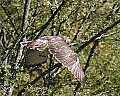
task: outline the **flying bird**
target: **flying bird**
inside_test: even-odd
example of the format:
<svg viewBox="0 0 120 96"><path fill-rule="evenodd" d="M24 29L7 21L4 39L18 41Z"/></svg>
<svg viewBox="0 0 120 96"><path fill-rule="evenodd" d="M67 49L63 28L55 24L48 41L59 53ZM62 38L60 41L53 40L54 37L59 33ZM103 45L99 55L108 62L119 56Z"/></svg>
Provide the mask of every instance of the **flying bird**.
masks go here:
<svg viewBox="0 0 120 96"><path fill-rule="evenodd" d="M21 42L21 45L25 46L31 50L28 50L25 57L26 59L27 64L29 65L33 65L39 63L41 64L42 63L46 61L47 59L48 53L53 54L53 55L59 63L60 63L64 66L68 68L69 72L70 70L71 72L77 80L81 83L85 82L84 81L85 74L84 73L81 66L80 67L80 62L78 57L76 53L67 45L67 37L65 36L44 36L39 39L33 40L34 41L29 41Z"/></svg>

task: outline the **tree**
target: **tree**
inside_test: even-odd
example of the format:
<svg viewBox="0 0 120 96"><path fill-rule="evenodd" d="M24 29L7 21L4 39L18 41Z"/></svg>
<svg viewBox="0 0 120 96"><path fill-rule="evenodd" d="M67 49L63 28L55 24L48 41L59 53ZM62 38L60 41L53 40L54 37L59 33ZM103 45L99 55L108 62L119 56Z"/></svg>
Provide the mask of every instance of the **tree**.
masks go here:
<svg viewBox="0 0 120 96"><path fill-rule="evenodd" d="M64 96L68 95L72 96L73 93L79 96L98 95L120 95L120 82L119 84L120 78L120 64L119 66L120 60L119 61L120 51L120 14L119 16L120 10L120 4L119 0L98 0L94 1L86 0L41 0L7 0L1 0L0 3L0 36L0 82L0 95L4 95L13 96L24 94L35 95L59 95ZM68 36L71 40L69 46L77 52L80 62L83 67L84 71L86 74L86 82L83 84L78 83L78 82L69 71L55 60L54 60L52 55L49 55L46 63L41 64L43 65L38 64L37 66L29 66L25 67L24 56L27 49L20 46L20 42L23 41L37 39L45 35L48 36L55 36L59 35Z"/></svg>

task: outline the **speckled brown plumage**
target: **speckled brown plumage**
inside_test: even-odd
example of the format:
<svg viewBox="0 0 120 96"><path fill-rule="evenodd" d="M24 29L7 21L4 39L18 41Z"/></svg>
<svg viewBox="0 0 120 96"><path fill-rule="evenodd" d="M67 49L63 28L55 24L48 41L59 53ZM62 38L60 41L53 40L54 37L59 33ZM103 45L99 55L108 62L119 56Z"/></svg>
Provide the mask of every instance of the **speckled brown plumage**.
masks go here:
<svg viewBox="0 0 120 96"><path fill-rule="evenodd" d="M63 66L67 67L69 71L71 71L75 78L77 78L79 82L83 83L84 79L85 76L81 66L80 65L79 59L76 53L72 50L71 49L66 43L66 41L67 37L65 36L44 36L39 39L32 41L21 42L22 45L26 46L31 49L26 55L26 60L28 64L32 65L36 63L41 63L47 60L48 51L51 53L49 54L53 54L53 55L57 60L58 62L62 63Z"/></svg>

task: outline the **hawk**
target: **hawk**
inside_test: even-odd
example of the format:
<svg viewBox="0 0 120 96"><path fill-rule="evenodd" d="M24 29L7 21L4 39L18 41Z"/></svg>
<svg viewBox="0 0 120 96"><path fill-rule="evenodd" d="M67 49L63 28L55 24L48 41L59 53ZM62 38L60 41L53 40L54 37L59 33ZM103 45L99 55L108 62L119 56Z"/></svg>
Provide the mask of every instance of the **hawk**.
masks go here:
<svg viewBox="0 0 120 96"><path fill-rule="evenodd" d="M32 65L39 63L45 62L47 59L48 53L53 54L53 55L60 64L61 62L63 66L67 67L70 72L71 70L71 72L78 81L82 83L84 82L84 79L85 75L83 71L81 66L80 65L79 59L77 55L67 44L67 37L65 36L44 36L39 39L38 39L31 41L21 42L22 45L28 47L26 48L30 48L30 49L27 53L25 57L26 57L26 60L28 65Z"/></svg>

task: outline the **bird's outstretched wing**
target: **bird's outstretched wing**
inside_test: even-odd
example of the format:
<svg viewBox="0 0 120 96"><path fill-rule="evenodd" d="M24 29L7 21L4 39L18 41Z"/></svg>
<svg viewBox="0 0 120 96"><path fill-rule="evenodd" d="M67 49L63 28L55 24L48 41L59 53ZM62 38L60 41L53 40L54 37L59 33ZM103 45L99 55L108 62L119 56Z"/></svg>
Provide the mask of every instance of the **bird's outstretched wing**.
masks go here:
<svg viewBox="0 0 120 96"><path fill-rule="evenodd" d="M32 49L28 49L26 53L24 58L25 62L25 67L35 66L39 64L41 64L45 62L46 62L48 55L49 51L48 53L48 49L46 49L43 51L39 51L35 49L34 50Z"/></svg>
<svg viewBox="0 0 120 96"><path fill-rule="evenodd" d="M26 52L25 57L24 55L25 65L23 66L29 67L27 66L32 66L46 62L48 54L49 53L47 47L47 41L45 40L36 39L38 40L31 41L21 42L22 45L28 47L29 48Z"/></svg>
<svg viewBox="0 0 120 96"><path fill-rule="evenodd" d="M48 48L51 54L53 54L56 59L61 63L62 63L63 66L67 67L69 71L71 71L73 75L77 78L79 82L83 83L84 82L84 78L85 76L81 66L80 65L79 59L76 53L72 50L71 49L66 43L65 37L56 36L52 36L52 39L51 37L47 37L48 39Z"/></svg>
<svg viewBox="0 0 120 96"><path fill-rule="evenodd" d="M44 51L48 46L48 41L46 40L37 39L37 40L30 41L20 42L20 44L27 47L31 49L35 49L39 51Z"/></svg>
<svg viewBox="0 0 120 96"><path fill-rule="evenodd" d="M40 62L41 59L41 61L43 60L44 62L44 59L48 59L46 58L43 59L42 57L38 58L39 56L35 54L39 54L40 51L43 56L45 53L43 53L47 48L52 55L53 53L53 55L58 61L58 62L62 63L63 66L67 67L69 71L71 71L73 75L77 78L79 82L83 83L84 79L85 76L81 66L80 65L79 59L76 53L72 50L71 49L66 43L66 37L64 36L43 36L45 37L41 37L41 39L39 39L32 41L22 42L21 44L30 48L31 49L35 49L39 51L33 52L28 52L30 53L26 56L29 58L28 60L31 65L32 62L32 64L36 61L36 62ZM30 61L30 59L33 60L31 59L32 57L35 61L33 62L34 61ZM45 55L46 57L47 55L47 54ZM36 55L33 55L34 54Z"/></svg>

